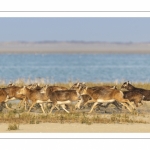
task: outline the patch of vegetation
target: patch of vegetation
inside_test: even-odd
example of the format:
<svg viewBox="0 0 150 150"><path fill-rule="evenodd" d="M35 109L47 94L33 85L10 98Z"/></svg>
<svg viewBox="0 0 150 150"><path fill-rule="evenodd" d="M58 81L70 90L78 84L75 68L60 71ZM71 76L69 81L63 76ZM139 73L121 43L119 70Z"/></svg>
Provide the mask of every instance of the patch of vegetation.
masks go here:
<svg viewBox="0 0 150 150"><path fill-rule="evenodd" d="M60 124L69 123L78 123L90 125L94 123L102 123L106 124L115 123L148 123L142 119L138 119L137 116L130 114L109 114L110 115L106 114L88 114L79 112L77 113L70 113L68 114L64 112L56 112L52 114L47 115L31 113L15 113L12 111L8 113L0 113L0 122L3 123L11 123L15 122L17 124L22 124L20 123L27 124L36 124L48 122L51 123L62 123Z"/></svg>
<svg viewBox="0 0 150 150"><path fill-rule="evenodd" d="M12 123L8 125L8 129L9 131L12 130L18 130L19 128L19 124L13 123Z"/></svg>

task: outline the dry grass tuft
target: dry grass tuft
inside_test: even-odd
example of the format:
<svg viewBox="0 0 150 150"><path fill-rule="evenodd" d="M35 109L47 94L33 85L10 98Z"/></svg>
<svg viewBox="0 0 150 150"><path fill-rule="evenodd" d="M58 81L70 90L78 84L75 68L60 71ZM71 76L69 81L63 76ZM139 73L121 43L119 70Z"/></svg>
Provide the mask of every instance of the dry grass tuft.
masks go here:
<svg viewBox="0 0 150 150"><path fill-rule="evenodd" d="M142 119L141 120L136 117L136 115L130 114L111 114L107 115L97 114L87 114L83 112L77 112L68 114L64 112L56 112L52 114L47 115L32 113L15 113L12 111L8 113L0 113L0 122L3 123L11 123L15 122L17 124L36 124L49 122L50 123L62 123L60 124L69 123L78 123L90 125L94 123L102 123L106 124L115 123L148 123Z"/></svg>
<svg viewBox="0 0 150 150"><path fill-rule="evenodd" d="M19 124L13 123L12 123L8 125L8 129L9 131L12 130L18 130L19 128Z"/></svg>

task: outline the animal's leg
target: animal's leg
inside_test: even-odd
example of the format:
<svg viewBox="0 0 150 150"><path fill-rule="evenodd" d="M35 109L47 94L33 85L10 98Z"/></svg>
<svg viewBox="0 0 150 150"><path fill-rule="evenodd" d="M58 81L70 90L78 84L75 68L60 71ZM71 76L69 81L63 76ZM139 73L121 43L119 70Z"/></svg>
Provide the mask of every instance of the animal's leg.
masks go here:
<svg viewBox="0 0 150 150"><path fill-rule="evenodd" d="M63 105L65 104L61 105L62 109L64 109L67 113L71 113L69 111L65 109L65 105Z"/></svg>
<svg viewBox="0 0 150 150"><path fill-rule="evenodd" d="M141 101L140 103L142 107L143 103L143 102Z"/></svg>
<svg viewBox="0 0 150 150"><path fill-rule="evenodd" d="M19 109L23 103L24 105L25 110L27 110L26 107L26 103L27 99L25 97L22 101L21 99L18 105Z"/></svg>
<svg viewBox="0 0 150 150"><path fill-rule="evenodd" d="M8 107L7 103L9 99L9 98L8 94L5 101L5 107L10 110L14 110L12 108Z"/></svg>
<svg viewBox="0 0 150 150"><path fill-rule="evenodd" d="M32 102L32 104L29 109L28 112L30 112L32 108L36 103L37 102Z"/></svg>
<svg viewBox="0 0 150 150"><path fill-rule="evenodd" d="M16 106L20 108L22 104L22 101L24 100L20 100L19 104Z"/></svg>
<svg viewBox="0 0 150 150"><path fill-rule="evenodd" d="M142 102L145 97L146 96L142 96L141 101L139 102L142 106L143 104L143 102Z"/></svg>
<svg viewBox="0 0 150 150"><path fill-rule="evenodd" d="M46 114L43 107L43 104L40 103L41 108L43 113Z"/></svg>
<svg viewBox="0 0 150 150"><path fill-rule="evenodd" d="M12 108L8 107L7 103L5 101L5 105L7 109L12 110L14 110Z"/></svg>
<svg viewBox="0 0 150 150"><path fill-rule="evenodd" d="M27 110L27 102L29 105L29 101L26 97L23 99L24 105L25 110Z"/></svg>
<svg viewBox="0 0 150 150"><path fill-rule="evenodd" d="M92 107L90 111L87 113L91 113L95 107L98 103L99 102L95 102Z"/></svg>
<svg viewBox="0 0 150 150"><path fill-rule="evenodd" d="M135 106L138 107L138 102L136 101L134 101Z"/></svg>
<svg viewBox="0 0 150 150"><path fill-rule="evenodd" d="M61 110L60 109L56 104L55 108L56 106L57 110Z"/></svg>
<svg viewBox="0 0 150 150"><path fill-rule="evenodd" d="M52 111L56 106L56 101L52 106L50 110L49 114L53 112Z"/></svg>
<svg viewBox="0 0 150 150"><path fill-rule="evenodd" d="M121 104L127 108L131 113L132 111L127 104L122 102Z"/></svg>
<svg viewBox="0 0 150 150"><path fill-rule="evenodd" d="M83 100L79 100L77 104L75 105L75 109L80 109L80 106Z"/></svg>
<svg viewBox="0 0 150 150"><path fill-rule="evenodd" d="M47 109L47 103L42 103L43 107L43 109Z"/></svg>
<svg viewBox="0 0 150 150"><path fill-rule="evenodd" d="M88 103L92 103L96 101L92 99L93 100L88 100L88 101L84 103L83 107L85 107Z"/></svg>
<svg viewBox="0 0 150 150"><path fill-rule="evenodd" d="M27 102L25 100L24 103L25 110L27 110Z"/></svg>
<svg viewBox="0 0 150 150"><path fill-rule="evenodd" d="M117 100L116 98L117 101L121 103L121 104L126 103L130 106L131 106L134 111L135 109L135 108L133 104L127 99L121 99ZM126 108L131 112L130 108L126 105ZM124 104L124 106L125 106L125 105Z"/></svg>
<svg viewBox="0 0 150 150"><path fill-rule="evenodd" d="M127 103L133 108L134 111L136 109L132 103L128 100L127 99Z"/></svg>
<svg viewBox="0 0 150 150"><path fill-rule="evenodd" d="M111 103L107 103L106 105L101 105L104 103L100 103L100 106L103 107L107 108Z"/></svg>
<svg viewBox="0 0 150 150"><path fill-rule="evenodd" d="M98 103L97 107L96 105L94 109L97 111L100 110L101 105L103 108L104 107L106 106L102 106L103 103Z"/></svg>
<svg viewBox="0 0 150 150"><path fill-rule="evenodd" d="M116 106L118 110L119 109L120 110L121 108L122 110L122 108L121 104L116 101L115 100L112 104ZM120 104L120 105L119 106L119 104Z"/></svg>

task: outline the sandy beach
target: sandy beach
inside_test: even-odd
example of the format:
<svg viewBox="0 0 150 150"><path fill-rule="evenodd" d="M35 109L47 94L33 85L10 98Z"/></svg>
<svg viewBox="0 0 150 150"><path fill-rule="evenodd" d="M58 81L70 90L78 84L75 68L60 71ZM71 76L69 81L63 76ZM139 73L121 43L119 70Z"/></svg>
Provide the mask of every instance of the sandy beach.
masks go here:
<svg viewBox="0 0 150 150"><path fill-rule="evenodd" d="M4 123L0 123L0 133L150 133L150 124L140 124L134 123L136 124L94 124L90 125L75 123L68 124L68 123L63 124L57 123L49 123L31 124L20 124L19 126L19 130L12 130L8 131L8 124Z"/></svg>

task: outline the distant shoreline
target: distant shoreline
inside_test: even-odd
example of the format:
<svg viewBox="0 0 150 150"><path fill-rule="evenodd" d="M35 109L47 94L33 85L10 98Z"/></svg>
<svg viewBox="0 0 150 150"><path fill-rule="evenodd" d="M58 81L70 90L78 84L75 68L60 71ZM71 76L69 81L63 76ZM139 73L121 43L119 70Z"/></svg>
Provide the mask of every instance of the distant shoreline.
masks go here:
<svg viewBox="0 0 150 150"><path fill-rule="evenodd" d="M96 42L0 42L0 54L56 54L60 53L67 54L150 54L150 43L114 43Z"/></svg>

